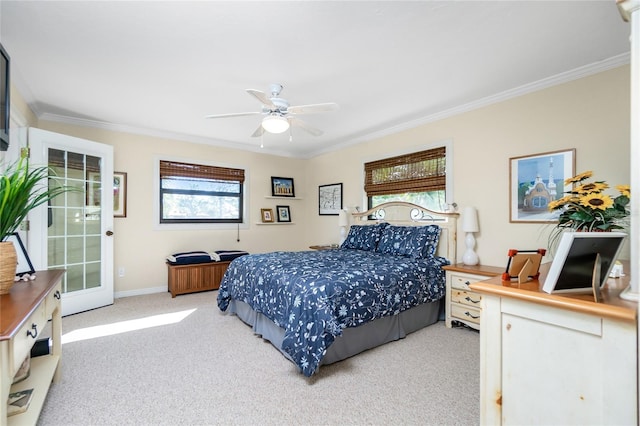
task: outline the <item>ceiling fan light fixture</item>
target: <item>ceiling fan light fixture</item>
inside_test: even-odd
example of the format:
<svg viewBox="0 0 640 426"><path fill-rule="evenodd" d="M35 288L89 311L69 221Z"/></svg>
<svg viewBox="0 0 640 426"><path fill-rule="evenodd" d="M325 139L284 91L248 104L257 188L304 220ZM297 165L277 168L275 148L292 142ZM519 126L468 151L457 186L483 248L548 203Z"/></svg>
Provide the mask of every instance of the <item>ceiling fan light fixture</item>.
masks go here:
<svg viewBox="0 0 640 426"><path fill-rule="evenodd" d="M278 115L272 114L274 115L269 115L263 118L262 122L262 126L264 130L270 133L277 134L282 133L288 130L290 126L288 120L284 117Z"/></svg>

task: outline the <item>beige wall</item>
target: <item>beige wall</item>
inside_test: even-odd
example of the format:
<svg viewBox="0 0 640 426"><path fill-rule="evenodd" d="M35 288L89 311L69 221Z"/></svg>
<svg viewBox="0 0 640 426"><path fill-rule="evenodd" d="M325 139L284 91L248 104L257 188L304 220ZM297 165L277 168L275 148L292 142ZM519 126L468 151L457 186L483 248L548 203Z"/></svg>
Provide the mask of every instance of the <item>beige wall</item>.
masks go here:
<svg viewBox="0 0 640 426"><path fill-rule="evenodd" d="M343 182L345 207L363 206L362 163L366 161L450 141L453 151L454 200L460 209L470 205L478 208L480 224L476 247L481 263L504 266L509 248L525 249L546 248L549 225L509 223L509 158L576 147L577 172L592 169L598 179L606 180L612 185L629 183L629 67L626 66L462 114L307 160L293 159L177 141L41 121L32 124L44 129L113 145L115 153L115 170L128 173L128 197L127 218L115 218L114 268L125 267L125 278L115 275L115 289L119 296L166 288L166 272L163 259L170 253L182 250L244 249L251 252L305 249L308 245L337 242L339 237L337 216L318 216L318 185ZM181 231L158 230L154 227L153 208L154 162L158 156L171 156L246 168L248 172L249 210L249 228L240 230L240 242L236 242L237 230ZM301 199L282 202L270 198L270 176L286 176L295 178L296 195ZM277 204L290 204L293 225L258 225L261 207L273 207ZM458 243L459 260L464 250L464 243L461 237Z"/></svg>
<svg viewBox="0 0 640 426"><path fill-rule="evenodd" d="M564 149L576 148L576 171L593 170L597 179L606 180L612 186L629 183L630 176L629 155L630 101L629 66L616 69L506 101L369 142L317 157L309 162L309 184L314 185L338 182L344 182L345 202L347 206L362 206L362 162L370 159L450 140L453 147L454 199L460 211L466 206L475 206L478 210L480 231L476 236L476 250L482 263L497 266L506 266L507 252L511 248L524 250L547 247L547 237L552 225L509 223L509 158ZM332 231L336 223L322 218L309 231L309 241L327 241L323 236ZM464 252L464 238L458 238L458 260Z"/></svg>
<svg viewBox="0 0 640 426"><path fill-rule="evenodd" d="M107 144L114 146L114 170L127 173L127 218L114 218L114 271L125 267L125 277L120 277L114 272L116 293L135 292L147 288L166 287L167 275L164 260L168 254L182 251L199 250L241 249L253 252L261 252L277 250L299 250L305 247L299 230L308 227L303 210L306 199L305 189L306 183L304 169L306 161L170 140L73 126L49 122L39 122L38 127L48 130ZM239 231L240 242L237 228L220 230L159 230L154 215L154 168L159 156L189 161L197 161L241 168L247 170L247 181L249 222L247 227ZM293 225L256 225L260 220L260 207L275 208L276 204L290 205ZM293 177L298 200L281 200L270 199L270 176Z"/></svg>

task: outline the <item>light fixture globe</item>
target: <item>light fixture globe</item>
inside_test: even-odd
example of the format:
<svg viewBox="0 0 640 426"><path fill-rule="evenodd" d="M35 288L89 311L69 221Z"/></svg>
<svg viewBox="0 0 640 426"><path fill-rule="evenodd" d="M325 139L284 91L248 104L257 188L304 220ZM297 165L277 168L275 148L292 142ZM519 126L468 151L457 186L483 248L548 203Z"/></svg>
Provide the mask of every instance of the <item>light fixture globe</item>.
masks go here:
<svg viewBox="0 0 640 426"><path fill-rule="evenodd" d="M289 129L289 123L287 119L279 115L275 114L272 114L265 117L262 121L262 126L264 130L270 133L277 134L285 132Z"/></svg>

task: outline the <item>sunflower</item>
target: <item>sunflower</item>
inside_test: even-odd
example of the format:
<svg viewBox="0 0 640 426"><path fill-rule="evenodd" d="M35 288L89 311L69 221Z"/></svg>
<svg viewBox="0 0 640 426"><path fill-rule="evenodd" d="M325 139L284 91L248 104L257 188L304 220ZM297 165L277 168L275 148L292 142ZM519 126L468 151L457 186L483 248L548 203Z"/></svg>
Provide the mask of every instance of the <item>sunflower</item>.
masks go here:
<svg viewBox="0 0 640 426"><path fill-rule="evenodd" d="M562 207L567 204L571 202L576 202L580 200L570 195L567 195L557 200L551 201L548 205L548 209L551 210L555 210Z"/></svg>
<svg viewBox="0 0 640 426"><path fill-rule="evenodd" d="M616 188L621 194L622 195L628 198L630 198L630 186L628 185L617 185Z"/></svg>
<svg viewBox="0 0 640 426"><path fill-rule="evenodd" d="M613 205L613 199L609 196L604 194L596 193L591 193L580 197L580 204L586 207L591 207L589 208L596 209L605 210Z"/></svg>
<svg viewBox="0 0 640 426"><path fill-rule="evenodd" d="M564 184L566 186L570 184L577 183L589 178L593 175L593 171L586 171L584 172L579 174L573 177L565 179Z"/></svg>
<svg viewBox="0 0 640 426"><path fill-rule="evenodd" d="M609 188L609 185L603 182L594 182L592 183L586 183L574 188L573 192L575 192L581 195L585 195L591 193L596 193L601 192Z"/></svg>

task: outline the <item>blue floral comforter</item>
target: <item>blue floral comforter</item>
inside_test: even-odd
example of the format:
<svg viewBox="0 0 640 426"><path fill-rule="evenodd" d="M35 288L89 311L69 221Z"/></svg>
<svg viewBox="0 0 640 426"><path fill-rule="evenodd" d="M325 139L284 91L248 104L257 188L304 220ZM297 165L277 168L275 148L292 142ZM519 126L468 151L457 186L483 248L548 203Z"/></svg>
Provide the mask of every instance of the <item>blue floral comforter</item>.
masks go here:
<svg viewBox="0 0 640 426"><path fill-rule="evenodd" d="M306 376L311 376L317 369L327 349L344 328L357 326L385 316L395 315L416 305L441 299L445 293L445 276L441 266L449 263L446 259L438 257L415 259L361 250L338 249L330 250L291 252L276 252L243 256L232 261L223 277L217 299L219 308L225 312L231 299L243 301L285 330L282 348L294 361Z"/></svg>

